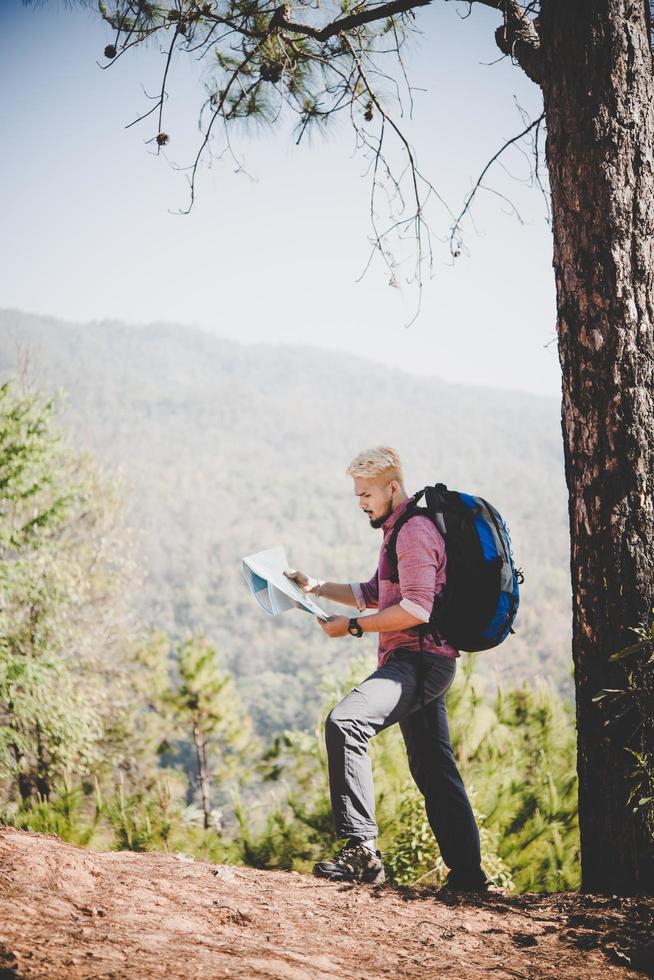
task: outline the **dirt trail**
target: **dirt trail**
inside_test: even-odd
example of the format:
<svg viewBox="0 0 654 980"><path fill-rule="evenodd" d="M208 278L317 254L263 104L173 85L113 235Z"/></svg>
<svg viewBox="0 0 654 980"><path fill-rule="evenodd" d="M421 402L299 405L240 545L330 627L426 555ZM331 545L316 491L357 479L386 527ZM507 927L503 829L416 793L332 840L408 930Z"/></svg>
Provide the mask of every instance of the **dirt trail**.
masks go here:
<svg viewBox="0 0 654 980"><path fill-rule="evenodd" d="M401 891L390 887L344 886L290 873L211 865L159 854L97 853L77 848L47 836L0 828L0 978L182 978L255 977L300 980L307 978L497 978L634 978L654 975L654 899L622 900L573 895L505 897L501 895L443 899L430 890Z"/></svg>

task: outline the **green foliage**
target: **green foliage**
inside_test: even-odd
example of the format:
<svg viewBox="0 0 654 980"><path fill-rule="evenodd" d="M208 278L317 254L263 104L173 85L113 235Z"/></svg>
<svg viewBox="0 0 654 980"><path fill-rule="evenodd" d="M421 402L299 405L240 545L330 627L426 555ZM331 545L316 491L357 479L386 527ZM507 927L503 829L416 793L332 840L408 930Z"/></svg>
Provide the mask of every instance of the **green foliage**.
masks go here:
<svg viewBox="0 0 654 980"><path fill-rule="evenodd" d="M448 871L441 857L425 813L423 799L412 782L406 784L398 808L396 821L389 847L384 854L384 862L394 883L401 885L427 884L439 886L445 883ZM468 791L479 829L482 865L487 875L497 886L511 891L515 887L511 871L499 854L499 833L487 826L487 817L477 811L475 791Z"/></svg>
<svg viewBox="0 0 654 980"><path fill-rule="evenodd" d="M99 815L97 808L91 810L87 805L81 786L70 787L64 784L49 799L41 798L7 804L0 812L0 824L8 825L33 832L52 834L67 842L82 846L90 845L97 830Z"/></svg>
<svg viewBox="0 0 654 980"><path fill-rule="evenodd" d="M593 700L605 711L604 725L609 726L618 722L631 724L633 731L629 751L632 761L628 802L643 822L648 833L654 838L654 652L654 617L648 626L631 627L631 631L638 637L637 641L616 652L608 658L612 661L626 661L623 685L617 689L600 690Z"/></svg>
<svg viewBox="0 0 654 980"><path fill-rule="evenodd" d="M212 820L211 787L218 784L224 799L232 780L241 776L247 750L252 751L252 736L250 720L243 711L231 676L221 669L216 649L201 636L187 638L175 647L173 657L173 669L178 678L163 693L161 704L169 709L177 734L193 740L197 762L197 774L206 830Z"/></svg>
<svg viewBox="0 0 654 980"><path fill-rule="evenodd" d="M263 831L255 831L251 816L238 800L234 806L240 832L240 857L244 864L259 868L289 870L300 868L306 869L314 852L310 836L306 832L306 827L287 806L271 801L271 808L266 817Z"/></svg>
<svg viewBox="0 0 654 980"><path fill-rule="evenodd" d="M164 701L168 703L180 725L199 726L205 736L214 738L221 757L220 764L228 770L230 756L246 745L250 735L249 722L243 715L231 675L221 669L217 651L202 635L188 638L175 647L173 654L173 670L180 676L177 684L164 693Z"/></svg>
<svg viewBox="0 0 654 980"><path fill-rule="evenodd" d="M176 822L180 816L179 800L174 797L169 780L158 780L154 792L148 794L141 792L125 794L124 780L120 779L116 792L105 803L101 802L99 808L115 835L111 846L117 850L147 851L159 849L168 851L171 836Z"/></svg>
<svg viewBox="0 0 654 980"><path fill-rule="evenodd" d="M71 451L57 428L54 404L11 381L0 388L0 658L0 814L4 823L55 834L73 842L139 850L189 848L207 856L224 856L229 848L222 835L222 811L205 812L205 828L198 827L198 807L186 798L189 783L185 773L162 767L162 760L174 744L181 754L193 739L203 758L203 804L212 784L220 783L219 799L227 798L230 784L241 776L245 748L253 748L249 721L243 714L230 676L219 668L216 650L198 636L174 647L163 633L137 638L121 598L133 580L124 544L118 495L90 458Z"/></svg>
<svg viewBox="0 0 654 980"><path fill-rule="evenodd" d="M111 555L113 523L117 505L112 490L99 485L97 471L89 458L73 454L64 443L54 420L54 405L12 382L0 387L0 591L3 597L0 618L0 763L13 788L23 801L32 796L47 800L55 783L62 781L69 770L87 774L96 761L103 732L103 687L93 669L95 657L112 656L113 641L106 638L107 621L117 612L113 597L121 587L123 554L118 547Z"/></svg>
<svg viewBox="0 0 654 980"><path fill-rule="evenodd" d="M120 779L117 786L104 801L98 793L98 814L112 834L106 842L112 849L119 850L172 852L217 863L236 860L237 850L229 839L217 833L215 829L208 830L203 827L203 814L201 808L185 802L185 781L176 773L163 771L149 790L126 792L124 781Z"/></svg>
<svg viewBox="0 0 654 980"><path fill-rule="evenodd" d="M112 678L113 711L105 726L103 745L104 765L98 775L103 786L107 781L113 788L116 768L122 773L128 787L149 790L156 786L161 758L170 747L170 741L175 735L176 729L163 704L170 682L170 639L166 634L156 631L144 636L131 637L118 675Z"/></svg>
<svg viewBox="0 0 654 980"><path fill-rule="evenodd" d="M97 751L102 729L99 716L78 686L76 679L60 659L44 656L37 660L7 652L0 657L0 702L4 723L0 729L0 763L6 774L13 778L23 800L33 794L47 798L53 786L69 772L87 773L97 758Z"/></svg>
<svg viewBox="0 0 654 980"><path fill-rule="evenodd" d="M111 60L123 49L147 41L156 32L162 32L169 52L177 46L183 50L200 52L199 57L206 58L207 87L211 93L208 101L206 127L213 115L219 115L227 122L251 118L273 124L284 108L296 113L304 124L303 106L307 96L325 105L325 115L347 96L348 85L341 86L351 56L338 37L320 42L295 32L290 35L272 25L274 11L268 6L247 0L229 0L220 12L210 4L206 10L194 0L178 0L173 7L146 4L141 0L115 0L100 7L101 16L115 31L115 43L105 48L105 56ZM360 28L357 37L359 46L371 47L377 34L383 34L389 27L380 26ZM241 34L237 45L223 33L226 26L228 35ZM216 35L217 23L224 25Z"/></svg>
<svg viewBox="0 0 654 980"><path fill-rule="evenodd" d="M472 788L479 808L486 816L485 825L498 834L498 855L509 868L518 891L575 889L579 883L579 854L577 809L576 736L571 709L550 684L543 683L506 690L498 689L494 701L487 698L481 681L474 672L474 661L469 658L448 702L453 740L466 785Z"/></svg>

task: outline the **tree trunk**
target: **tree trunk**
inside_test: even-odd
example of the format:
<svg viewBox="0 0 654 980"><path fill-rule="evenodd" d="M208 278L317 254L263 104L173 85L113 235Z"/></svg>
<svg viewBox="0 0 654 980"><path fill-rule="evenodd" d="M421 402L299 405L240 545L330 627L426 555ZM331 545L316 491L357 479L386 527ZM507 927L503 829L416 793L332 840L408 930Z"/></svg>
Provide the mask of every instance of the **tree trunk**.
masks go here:
<svg viewBox="0 0 654 980"><path fill-rule="evenodd" d="M540 22L543 90L548 131L547 156L551 185L559 344L563 391L562 417L569 502L573 604L573 650L577 704L579 795L583 890L602 893L625 894L654 891L654 841L628 799L634 760L628 749L652 748L652 735L634 707L607 726L609 700L592 701L603 688L624 689L629 668L642 675L644 660L609 662L609 655L636 639L627 629L648 621L654 590L654 520L652 494L654 478L654 253L654 117L652 63L644 0L542 0Z"/></svg>
<svg viewBox="0 0 654 980"><path fill-rule="evenodd" d="M37 750L37 760L35 776L35 783L37 792L40 798L46 801L50 800L50 780L44 742L40 726L37 722L36 728Z"/></svg>
<svg viewBox="0 0 654 980"><path fill-rule="evenodd" d="M201 729L200 724L196 721L194 724L194 739L198 763L198 770L204 818L204 826L205 830L209 828L210 820L209 779L207 770L206 747L206 740Z"/></svg>

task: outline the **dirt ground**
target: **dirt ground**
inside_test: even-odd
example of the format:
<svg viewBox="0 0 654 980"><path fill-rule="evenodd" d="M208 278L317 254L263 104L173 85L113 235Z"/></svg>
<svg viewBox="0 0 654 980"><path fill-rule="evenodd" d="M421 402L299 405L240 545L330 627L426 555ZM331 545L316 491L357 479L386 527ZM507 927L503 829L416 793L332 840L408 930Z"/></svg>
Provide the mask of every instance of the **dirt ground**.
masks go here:
<svg viewBox="0 0 654 980"><path fill-rule="evenodd" d="M630 978L654 976L654 899L622 899L572 895L507 897L499 894L443 898L432 891L341 885L290 873L211 865L163 854L98 853L80 849L48 836L0 828L0 978L185 978L254 977L296 980L303 978L497 978Z"/></svg>

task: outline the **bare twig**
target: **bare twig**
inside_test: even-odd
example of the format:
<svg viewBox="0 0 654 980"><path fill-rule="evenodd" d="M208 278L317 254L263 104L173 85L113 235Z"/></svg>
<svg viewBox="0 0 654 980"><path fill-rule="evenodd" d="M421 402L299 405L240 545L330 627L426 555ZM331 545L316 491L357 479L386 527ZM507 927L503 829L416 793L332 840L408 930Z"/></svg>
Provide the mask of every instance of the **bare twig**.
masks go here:
<svg viewBox="0 0 654 980"><path fill-rule="evenodd" d="M245 66L251 62L259 51L261 44L259 44L251 50L231 76L219 100L206 131L201 145L197 153L191 169L190 186L190 201L187 209L182 210L180 213L185 214L189 214L193 206L195 198L195 183L198 166L204 152L209 142L214 124L216 120L222 113L226 99L233 84Z"/></svg>
<svg viewBox="0 0 654 980"><path fill-rule="evenodd" d="M516 144L530 132L540 126L546 116L542 113L539 117L528 125L525 129L504 143L485 165L472 189L466 198L464 204L451 229L449 240L450 250L453 257L457 257L460 251L461 241L460 243L461 222L468 212L473 201L479 189L483 188L483 179L493 165L508 148ZM515 213L518 214L517 210L513 204L509 202ZM504 196L495 191L495 193L507 200Z"/></svg>

